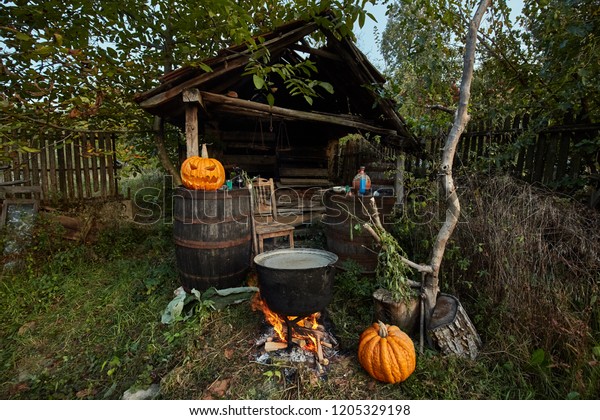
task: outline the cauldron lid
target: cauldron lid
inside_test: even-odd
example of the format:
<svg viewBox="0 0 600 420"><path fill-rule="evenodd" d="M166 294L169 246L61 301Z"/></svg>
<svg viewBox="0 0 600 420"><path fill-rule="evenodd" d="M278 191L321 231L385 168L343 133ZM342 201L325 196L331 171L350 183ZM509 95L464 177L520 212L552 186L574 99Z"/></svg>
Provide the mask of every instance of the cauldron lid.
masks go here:
<svg viewBox="0 0 600 420"><path fill-rule="evenodd" d="M324 267L332 265L336 263L338 259L337 255L328 251L306 248L296 248L292 249L284 249L269 251L257 255L254 259L255 264L259 265L266 268L281 270L295 270L312 269Z"/></svg>

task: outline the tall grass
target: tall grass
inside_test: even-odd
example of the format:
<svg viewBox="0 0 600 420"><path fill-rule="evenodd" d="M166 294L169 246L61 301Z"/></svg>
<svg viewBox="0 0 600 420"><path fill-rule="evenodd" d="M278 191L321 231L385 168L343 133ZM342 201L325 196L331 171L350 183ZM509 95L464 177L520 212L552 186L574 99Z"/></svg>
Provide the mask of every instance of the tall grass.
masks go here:
<svg viewBox="0 0 600 420"><path fill-rule="evenodd" d="M486 343L484 351L498 355L509 365L518 366L535 389L535 396L541 398L598 397L600 392L598 360L600 340L600 309L597 301L600 294L600 218L598 213L567 199L558 197L508 177L492 177L483 179L465 179L461 221L454 234L452 247L460 250L442 269L455 275L445 277L446 286L462 296L473 313L476 323ZM448 270L449 264L460 265L458 269Z"/></svg>
<svg viewBox="0 0 600 420"><path fill-rule="evenodd" d="M0 398L95 399L119 398L128 388L160 382L162 399L220 398L229 399L527 399L598 398L600 391L600 315L598 307L600 227L598 214L505 177L461 179L463 213L443 261L441 289L459 297L485 342L477 361L440 356L433 348L418 356L416 372L400 385L385 385L372 380L355 360L359 333L372 321L371 295L376 283L350 266L336 277L334 297L327 310L342 348L332 360L324 378L308 367L274 359L267 363L257 362L256 338L261 334L262 317L244 303L216 312L200 313L186 321L167 326L160 323L160 316L178 284L170 225L119 222L105 228L94 243L63 242L59 226L39 224L23 242L17 255L2 257L11 264L0 276ZM425 256L440 220L412 221L399 217L396 233L410 256Z"/></svg>

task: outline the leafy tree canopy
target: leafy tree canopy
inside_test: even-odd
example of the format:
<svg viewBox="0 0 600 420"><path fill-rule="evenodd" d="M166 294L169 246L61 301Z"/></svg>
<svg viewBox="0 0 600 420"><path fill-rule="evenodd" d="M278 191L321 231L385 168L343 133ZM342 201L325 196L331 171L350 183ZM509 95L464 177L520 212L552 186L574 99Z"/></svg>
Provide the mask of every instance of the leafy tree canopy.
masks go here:
<svg viewBox="0 0 600 420"><path fill-rule="evenodd" d="M330 10L335 18L331 21L320 19L321 24L327 24L341 35L352 35L351 28L356 20L365 21L364 5L370 0L298 0L294 1L260 0L121 0L117 1L83 0L62 1L56 0L15 0L0 4L0 134L3 144L14 144L17 130L41 133L47 129L87 130L96 129L135 131L150 128L150 119L132 100L134 94L154 87L160 74L181 65L196 63L228 45L254 42L253 35L273 28L292 19L319 18L324 10Z"/></svg>
<svg viewBox="0 0 600 420"><path fill-rule="evenodd" d="M493 116L527 112L538 116L539 121L562 121L566 115L576 115L583 120L598 121L600 111L598 102L600 85L600 0L525 0L522 13L514 23L510 19L510 10L505 0L496 0L479 32L479 54L472 92L472 115L488 118ZM382 38L382 51L388 64L392 89L402 107L402 114L408 117L416 128L429 133L450 124L452 115L431 111L438 105L453 109L457 96L456 85L460 78L460 63L468 17L474 7L474 1L442 0L396 0L388 6L388 22Z"/></svg>

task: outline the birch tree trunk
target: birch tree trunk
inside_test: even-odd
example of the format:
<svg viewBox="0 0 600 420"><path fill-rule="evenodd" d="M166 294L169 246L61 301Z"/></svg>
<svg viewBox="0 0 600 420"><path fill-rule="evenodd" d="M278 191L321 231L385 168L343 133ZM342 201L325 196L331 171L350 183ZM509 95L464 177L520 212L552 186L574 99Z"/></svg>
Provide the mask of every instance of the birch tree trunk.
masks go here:
<svg viewBox="0 0 600 420"><path fill-rule="evenodd" d="M446 208L445 215L445 220L436 238L432 251L430 262L431 272L425 274L425 300L426 306L425 315L427 324L431 317L439 291L439 276L440 266L443 258L447 243L455 228L460 215L460 204L452 174L453 162L459 139L469 120L468 107L470 96L470 91L473 74L477 37L477 33L483 17L487 9L491 4L491 0L481 0L473 18L470 23L466 40L462 78L460 88L459 102L452 128L448 135L443 151L439 172L440 182Z"/></svg>

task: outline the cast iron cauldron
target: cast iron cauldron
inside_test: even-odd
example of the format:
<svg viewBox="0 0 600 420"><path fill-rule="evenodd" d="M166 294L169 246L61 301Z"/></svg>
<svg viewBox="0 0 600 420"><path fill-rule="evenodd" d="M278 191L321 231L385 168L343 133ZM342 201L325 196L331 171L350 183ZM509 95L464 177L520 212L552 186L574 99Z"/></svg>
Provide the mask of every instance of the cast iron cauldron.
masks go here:
<svg viewBox="0 0 600 420"><path fill-rule="evenodd" d="M261 296L272 311L285 316L307 316L313 313L322 311L332 299L335 270L334 264L338 261L337 255L327 251L304 248L272 250L259 254L254 259L256 266Z"/></svg>

